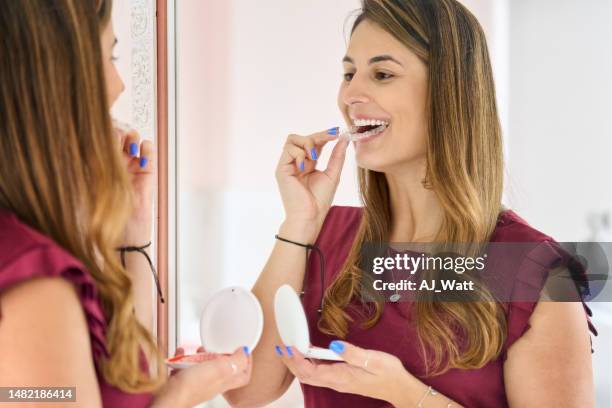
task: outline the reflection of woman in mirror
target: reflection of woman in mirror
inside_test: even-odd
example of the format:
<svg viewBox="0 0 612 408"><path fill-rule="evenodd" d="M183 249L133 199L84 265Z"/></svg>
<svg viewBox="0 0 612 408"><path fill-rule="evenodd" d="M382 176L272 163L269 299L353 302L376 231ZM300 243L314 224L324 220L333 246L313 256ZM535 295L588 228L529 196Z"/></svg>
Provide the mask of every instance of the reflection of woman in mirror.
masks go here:
<svg viewBox="0 0 612 408"><path fill-rule="evenodd" d="M501 203L503 175L502 144L491 65L483 32L475 17L455 0L363 0L362 11L355 23L344 60L344 75L337 102L348 125L361 125L359 132L370 131L369 136L354 143L363 208L331 207L348 144L344 139L335 143L327 169L314 169L322 148L334 138L335 129L307 136L289 135L275 173L287 216L277 235L298 244L316 244L325 255L325 287L321 288L319 263L315 253L309 258L305 287L304 247L279 240L253 290L263 304L266 324L262 338L254 354L254 373L249 386L225 394L229 401L246 407L272 400L283 394L296 376L301 381L306 407L377 407L390 405L408 407L594 406L589 327L582 302L538 302L539 283L527 287L536 294L536 301L524 303L470 302L392 302L364 305L361 301L359 252L362 242L402 242L477 243L513 241L553 242L551 238L537 231ZM296 349L282 344L274 325L273 300L276 289L286 283L301 291L314 346L329 347L345 358L346 363L328 363L304 359ZM554 250L541 254L545 266L511 276L516 286L538 280L556 260ZM323 295L323 311L316 312Z"/></svg>
<svg viewBox="0 0 612 408"><path fill-rule="evenodd" d="M120 142L113 128L108 109L124 88L114 66L112 53L116 39L111 25L111 0L31 0L0 2L0 82L2 86L0 93L0 384L25 387L75 387L79 406L192 406L248 382L251 363L243 351L181 371L166 382L163 373L165 367L150 331L152 317L151 278L148 264L140 254L125 254L126 269L121 264L117 247L144 245L150 239L155 156L151 142L141 142L137 133L122 133Z"/></svg>

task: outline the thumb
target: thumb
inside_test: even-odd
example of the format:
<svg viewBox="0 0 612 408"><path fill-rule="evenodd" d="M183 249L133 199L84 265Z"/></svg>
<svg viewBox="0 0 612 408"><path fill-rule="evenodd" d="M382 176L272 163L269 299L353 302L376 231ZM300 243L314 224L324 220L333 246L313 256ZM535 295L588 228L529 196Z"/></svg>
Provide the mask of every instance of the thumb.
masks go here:
<svg viewBox="0 0 612 408"><path fill-rule="evenodd" d="M346 155L346 151L350 142L346 139L342 139L337 142L332 151L325 172L328 176L334 180L339 180L340 175L345 161Z"/></svg>

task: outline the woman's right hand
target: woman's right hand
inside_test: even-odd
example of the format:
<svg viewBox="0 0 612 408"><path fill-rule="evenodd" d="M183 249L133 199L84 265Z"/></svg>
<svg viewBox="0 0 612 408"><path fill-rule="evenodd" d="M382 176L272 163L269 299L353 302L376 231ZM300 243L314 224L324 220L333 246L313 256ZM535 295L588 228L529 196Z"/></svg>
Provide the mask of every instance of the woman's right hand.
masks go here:
<svg viewBox="0 0 612 408"><path fill-rule="evenodd" d="M170 376L165 387L161 389L152 406L157 407L191 407L210 400L226 391L246 386L250 380L252 369L252 356L241 347L231 355L225 355L209 361L205 361L188 368L179 370Z"/></svg>
<svg viewBox="0 0 612 408"><path fill-rule="evenodd" d="M339 181L349 141L343 139L339 140L333 148L326 170L316 170L316 163L325 144L338 138L337 134L338 128L336 128L306 136L292 134L288 136L276 170L276 176L286 215L284 226L293 227L307 231L300 239L310 241L314 240L332 203Z"/></svg>

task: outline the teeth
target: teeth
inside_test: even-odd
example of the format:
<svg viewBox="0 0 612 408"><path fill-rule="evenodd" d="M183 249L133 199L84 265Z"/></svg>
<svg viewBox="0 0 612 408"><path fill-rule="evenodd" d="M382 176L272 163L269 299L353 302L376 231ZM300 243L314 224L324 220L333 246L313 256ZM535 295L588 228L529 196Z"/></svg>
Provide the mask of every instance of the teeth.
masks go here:
<svg viewBox="0 0 612 408"><path fill-rule="evenodd" d="M388 122L386 121L374 119L354 119L352 123L356 126L373 126L388 125Z"/></svg>
<svg viewBox="0 0 612 408"><path fill-rule="evenodd" d="M355 132L351 134L351 140L355 141L358 140L369 137L370 136L376 135L382 132L386 129L387 125L383 124L382 124L380 125L379 125L375 128L365 132L361 133L357 133L355 128ZM362 125L360 126L364 126L366 125Z"/></svg>

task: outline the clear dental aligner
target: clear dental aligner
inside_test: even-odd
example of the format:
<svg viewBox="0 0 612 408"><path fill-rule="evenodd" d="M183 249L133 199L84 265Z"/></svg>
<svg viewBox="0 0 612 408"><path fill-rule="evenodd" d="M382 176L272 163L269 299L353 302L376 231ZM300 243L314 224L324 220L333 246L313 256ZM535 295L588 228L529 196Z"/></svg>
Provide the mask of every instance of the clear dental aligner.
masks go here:
<svg viewBox="0 0 612 408"><path fill-rule="evenodd" d="M350 141L356 141L370 136L375 135L385 130L388 125L388 122L382 120L366 119L356 119L353 121L354 125L348 128L340 128L338 134L339 138L347 139ZM370 127L370 129L364 132L359 132L360 127Z"/></svg>

